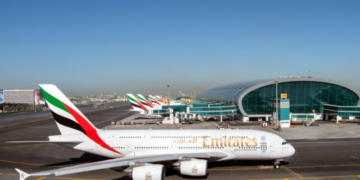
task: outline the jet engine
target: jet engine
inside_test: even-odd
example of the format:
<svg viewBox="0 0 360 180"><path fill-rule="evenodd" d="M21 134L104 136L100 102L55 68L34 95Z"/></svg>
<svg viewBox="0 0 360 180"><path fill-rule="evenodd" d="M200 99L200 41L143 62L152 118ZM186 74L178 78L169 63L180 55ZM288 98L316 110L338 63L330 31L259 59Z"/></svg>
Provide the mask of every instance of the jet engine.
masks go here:
<svg viewBox="0 0 360 180"><path fill-rule="evenodd" d="M184 161L180 162L180 167L177 169L179 169L181 174L183 175L192 176L203 176L207 175L207 161L205 160L193 160L191 161Z"/></svg>
<svg viewBox="0 0 360 180"><path fill-rule="evenodd" d="M147 165L149 166L145 166L137 167L133 168L131 175L133 180L164 180L165 176L165 167L162 165Z"/></svg>

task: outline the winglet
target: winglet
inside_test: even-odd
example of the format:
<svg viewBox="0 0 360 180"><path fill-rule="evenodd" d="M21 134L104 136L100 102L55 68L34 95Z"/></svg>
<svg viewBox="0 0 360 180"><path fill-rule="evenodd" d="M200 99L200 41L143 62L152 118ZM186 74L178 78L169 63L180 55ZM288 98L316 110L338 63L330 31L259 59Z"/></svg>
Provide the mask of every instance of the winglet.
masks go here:
<svg viewBox="0 0 360 180"><path fill-rule="evenodd" d="M14 169L19 173L20 179L20 180L24 180L28 177L30 176L30 175L16 168Z"/></svg>

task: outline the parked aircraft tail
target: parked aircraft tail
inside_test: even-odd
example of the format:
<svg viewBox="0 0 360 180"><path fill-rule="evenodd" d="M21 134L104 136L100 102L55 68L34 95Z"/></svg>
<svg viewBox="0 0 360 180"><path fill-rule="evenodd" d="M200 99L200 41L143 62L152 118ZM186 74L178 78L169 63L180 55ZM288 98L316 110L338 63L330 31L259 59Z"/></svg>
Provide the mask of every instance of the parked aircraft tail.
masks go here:
<svg viewBox="0 0 360 180"><path fill-rule="evenodd" d="M132 106L134 111L139 111L141 112L147 110L147 108L142 105L136 97L132 94L129 93L125 95L127 96L127 97Z"/></svg>
<svg viewBox="0 0 360 180"><path fill-rule="evenodd" d="M140 94L137 94L138 99L142 105L146 107L148 109L154 109L153 105L147 100L146 101L146 97L145 99L144 96Z"/></svg>
<svg viewBox="0 0 360 180"><path fill-rule="evenodd" d="M161 103L157 100L151 95L149 95L149 101L155 106L161 106Z"/></svg>
<svg viewBox="0 0 360 180"><path fill-rule="evenodd" d="M65 134L82 133L86 135L90 139L101 147L109 150L115 153L122 154L111 147L102 140L98 134L98 131L101 131L94 126L70 101L55 85L47 84L39 84L40 88L49 107L53 115L57 125L60 130L61 134ZM72 143L77 143L76 141Z"/></svg>
<svg viewBox="0 0 360 180"><path fill-rule="evenodd" d="M89 134L98 130L70 101L55 85L47 84L40 84L39 86L52 114L61 133L62 134L80 133Z"/></svg>
<svg viewBox="0 0 360 180"><path fill-rule="evenodd" d="M163 99L159 96L155 96L156 100L157 100L163 105L165 103Z"/></svg>

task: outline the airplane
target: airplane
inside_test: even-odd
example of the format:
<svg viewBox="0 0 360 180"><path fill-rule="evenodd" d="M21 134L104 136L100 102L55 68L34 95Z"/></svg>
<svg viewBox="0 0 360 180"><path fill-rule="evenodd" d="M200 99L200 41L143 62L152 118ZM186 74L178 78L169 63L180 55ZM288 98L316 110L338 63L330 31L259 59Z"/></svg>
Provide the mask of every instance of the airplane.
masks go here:
<svg viewBox="0 0 360 180"><path fill-rule="evenodd" d="M186 105L184 103L180 102L176 102L173 100L165 100L167 101L167 105ZM162 105L166 105L165 101L159 96L155 96L156 100Z"/></svg>
<svg viewBox="0 0 360 180"><path fill-rule="evenodd" d="M137 94L137 97L138 99L141 103L142 104L146 107L148 108L146 109L155 109L153 105L148 101L146 99L143 95L139 94Z"/></svg>
<svg viewBox="0 0 360 180"><path fill-rule="evenodd" d="M144 113L147 109L133 94L129 93L126 94L126 95L133 108L133 109L130 110L133 111L138 111L141 113L139 114L144 114Z"/></svg>
<svg viewBox="0 0 360 180"><path fill-rule="evenodd" d="M60 135L49 136L49 141L12 141L9 143L55 143L76 150L108 157L113 159L62 168L31 173L27 173L19 169L15 169L19 174L20 180L24 180L28 177L33 176L48 176L53 175L57 176L97 170L108 168L120 168L135 180L165 180L165 166L172 166L176 169L183 175L198 177L203 177L207 175L208 162L216 161L237 160L273 160L275 169L279 168L280 160L293 156L295 152L295 148L279 136L269 132L254 130L220 130L216 129L162 130L102 130L95 127L70 101L55 85L47 84L39 84L40 88L55 120L56 124L60 131Z"/></svg>
<svg viewBox="0 0 360 180"><path fill-rule="evenodd" d="M151 95L148 95L148 98L151 103L155 106L162 106L163 104L164 103L160 104L162 103L156 99L156 98Z"/></svg>
<svg viewBox="0 0 360 180"><path fill-rule="evenodd" d="M156 99L163 104L165 103L163 99L159 96L155 96Z"/></svg>
<svg viewBox="0 0 360 180"><path fill-rule="evenodd" d="M128 93L126 95L133 108L134 109L130 109L130 111L136 111L140 113L141 114L146 114L148 116L158 117L162 117L162 115L151 114L145 113L145 111L152 110L157 110L161 109L161 106L153 106L151 107L147 104L151 104L144 98L142 98L146 101L138 99L132 94ZM143 97L142 94L141 96Z"/></svg>

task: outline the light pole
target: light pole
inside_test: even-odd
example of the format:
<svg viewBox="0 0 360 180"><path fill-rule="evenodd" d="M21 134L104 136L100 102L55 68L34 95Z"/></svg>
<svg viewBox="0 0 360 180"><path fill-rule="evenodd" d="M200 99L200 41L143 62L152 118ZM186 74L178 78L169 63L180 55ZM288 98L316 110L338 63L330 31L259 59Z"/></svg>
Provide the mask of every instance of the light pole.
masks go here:
<svg viewBox="0 0 360 180"><path fill-rule="evenodd" d="M278 119L278 80L277 78L275 82L276 86L276 120L275 123L277 129L278 127L278 122L279 124Z"/></svg>
<svg viewBox="0 0 360 180"><path fill-rule="evenodd" d="M170 85L169 84L167 85L168 89L168 99L170 99L169 95L169 91Z"/></svg>
<svg viewBox="0 0 360 180"><path fill-rule="evenodd" d="M195 92L195 102L196 100L196 87L194 88Z"/></svg>
<svg viewBox="0 0 360 180"><path fill-rule="evenodd" d="M234 111L232 111L232 123L236 123L234 121Z"/></svg>
<svg viewBox="0 0 360 180"><path fill-rule="evenodd" d="M235 96L237 95L233 94L233 103L232 101L233 105L235 105L234 102Z"/></svg>

